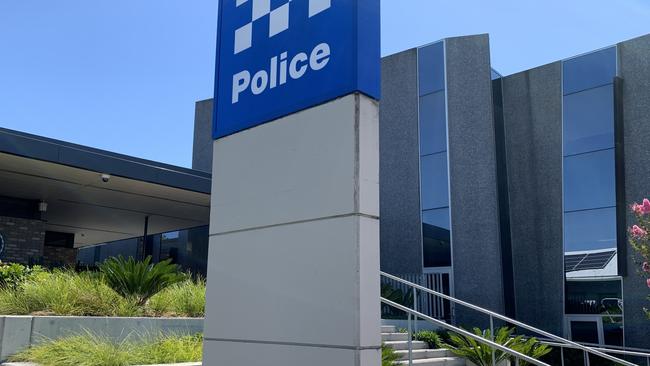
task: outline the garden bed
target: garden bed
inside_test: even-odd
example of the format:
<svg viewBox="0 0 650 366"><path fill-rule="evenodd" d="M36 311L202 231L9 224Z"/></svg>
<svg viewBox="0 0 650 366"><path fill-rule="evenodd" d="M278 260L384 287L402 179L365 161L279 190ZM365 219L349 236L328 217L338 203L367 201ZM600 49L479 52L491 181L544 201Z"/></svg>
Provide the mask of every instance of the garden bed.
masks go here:
<svg viewBox="0 0 650 366"><path fill-rule="evenodd" d="M188 365L199 365L202 358L202 334L189 335L169 334L159 334L136 335L132 334L120 341L116 341L114 338L89 332L85 332L51 341L47 341L24 350L10 357L10 362L28 362L42 366L77 366L81 364L88 366L118 366L141 365L170 365L175 364Z"/></svg>
<svg viewBox="0 0 650 366"><path fill-rule="evenodd" d="M120 342L135 335L170 334L190 334L203 333L203 318L163 318L125 317L71 317L49 316L0 316L0 360L4 360L8 357L31 346L52 340L56 340L76 334L98 334L115 342Z"/></svg>

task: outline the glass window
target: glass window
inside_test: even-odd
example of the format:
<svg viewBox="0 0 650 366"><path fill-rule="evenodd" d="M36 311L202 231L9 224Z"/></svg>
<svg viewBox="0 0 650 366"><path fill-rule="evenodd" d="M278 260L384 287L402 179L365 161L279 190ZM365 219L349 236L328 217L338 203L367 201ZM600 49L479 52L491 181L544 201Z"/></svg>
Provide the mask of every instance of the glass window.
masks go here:
<svg viewBox="0 0 650 366"><path fill-rule="evenodd" d="M596 344L600 343L598 335L598 325L597 321L593 321L587 320L583 321L573 320L571 323L571 337L573 341L589 343Z"/></svg>
<svg viewBox="0 0 650 366"><path fill-rule="evenodd" d="M439 209L424 211L422 215L423 221L422 231L423 235L423 247L424 267L432 267L451 266L451 252L449 222L449 208L443 208Z"/></svg>
<svg viewBox="0 0 650 366"><path fill-rule="evenodd" d="M572 156L564 158L564 207L565 211L581 210L595 208L616 206L615 187L615 172L614 149L606 150Z"/></svg>
<svg viewBox="0 0 650 366"><path fill-rule="evenodd" d="M449 208L445 206L445 208L426 210L422 212L422 220L423 224L425 224L449 230L450 228Z"/></svg>
<svg viewBox="0 0 650 366"><path fill-rule="evenodd" d="M603 249L616 248L616 211L615 207L608 208L580 211L564 213L564 238L565 252L594 250L599 249Z"/></svg>
<svg viewBox="0 0 650 366"><path fill-rule="evenodd" d="M421 187L422 209L425 210L436 208L445 207L449 205L448 191L447 166L447 152L443 152L421 157Z"/></svg>
<svg viewBox="0 0 650 366"><path fill-rule="evenodd" d="M567 281L566 286L567 297L566 298L567 305L566 314L596 314L614 316L620 316L622 313L622 297L621 284L620 280L610 280L608 281L598 280L592 281Z"/></svg>
<svg viewBox="0 0 650 366"><path fill-rule="evenodd" d="M446 124L445 93L444 90L420 97L420 155L426 155L435 153L445 151L447 145Z"/></svg>
<svg viewBox="0 0 650 366"><path fill-rule="evenodd" d="M565 95L579 91L607 84L613 83L613 79L616 75L616 47L611 47L606 49L564 61L563 66L563 86Z"/></svg>
<svg viewBox="0 0 650 366"><path fill-rule="evenodd" d="M603 324L604 342L606 345L623 346L623 317L611 317L607 316L602 318Z"/></svg>
<svg viewBox="0 0 650 366"><path fill-rule="evenodd" d="M569 95L564 97L563 117L564 125L564 155L570 155L614 147L614 106L613 85L604 86Z"/></svg>
<svg viewBox="0 0 650 366"><path fill-rule="evenodd" d="M444 75L444 42L439 42L418 49L418 71L420 96L444 89L445 88Z"/></svg>

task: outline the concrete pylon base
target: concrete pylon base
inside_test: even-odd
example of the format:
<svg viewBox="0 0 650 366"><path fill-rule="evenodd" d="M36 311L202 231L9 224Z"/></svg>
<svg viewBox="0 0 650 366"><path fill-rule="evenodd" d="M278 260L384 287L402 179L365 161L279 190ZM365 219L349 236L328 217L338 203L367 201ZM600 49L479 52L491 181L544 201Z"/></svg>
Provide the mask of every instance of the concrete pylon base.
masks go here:
<svg viewBox="0 0 650 366"><path fill-rule="evenodd" d="M214 145L207 302L204 351L204 365L211 366L321 366L379 366L381 357L379 286L379 176L378 103L362 94L352 94L215 141Z"/></svg>

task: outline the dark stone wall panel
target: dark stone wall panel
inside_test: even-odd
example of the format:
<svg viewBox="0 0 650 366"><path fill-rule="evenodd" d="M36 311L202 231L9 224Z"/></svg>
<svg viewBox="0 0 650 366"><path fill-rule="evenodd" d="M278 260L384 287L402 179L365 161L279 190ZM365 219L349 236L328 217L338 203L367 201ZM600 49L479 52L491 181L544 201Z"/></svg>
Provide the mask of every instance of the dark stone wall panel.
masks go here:
<svg viewBox="0 0 650 366"><path fill-rule="evenodd" d="M446 67L448 106L448 124L451 219L454 283L455 297L501 313L504 313L504 304L499 226L496 168L496 152L493 114L489 40L487 35L463 37L446 39ZM458 323L470 325L478 324L486 325L486 319L479 320L469 313L457 311Z"/></svg>
<svg viewBox="0 0 650 366"><path fill-rule="evenodd" d="M563 335L564 292L562 194L562 118L561 63L558 62L503 78L504 114L509 193L515 298L515 308L517 319L558 335Z"/></svg>
<svg viewBox="0 0 650 366"><path fill-rule="evenodd" d="M380 230L381 270L395 274L422 273L422 249L419 180L419 154L417 68L417 49L411 49L382 59L382 98L379 111L380 141Z"/></svg>
<svg viewBox="0 0 650 366"><path fill-rule="evenodd" d="M650 35L638 38L618 44L619 58L619 73L622 78L622 87L625 153L625 180L626 200L628 204L650 196L650 150L648 142L650 141ZM639 263L631 247L628 251L627 270L628 276L623 278L624 314L624 322L626 346L644 348L650 348L650 322L643 313L642 308L650 308L650 302L647 298L650 292L644 280L639 274ZM634 219L630 213L627 222L632 223Z"/></svg>

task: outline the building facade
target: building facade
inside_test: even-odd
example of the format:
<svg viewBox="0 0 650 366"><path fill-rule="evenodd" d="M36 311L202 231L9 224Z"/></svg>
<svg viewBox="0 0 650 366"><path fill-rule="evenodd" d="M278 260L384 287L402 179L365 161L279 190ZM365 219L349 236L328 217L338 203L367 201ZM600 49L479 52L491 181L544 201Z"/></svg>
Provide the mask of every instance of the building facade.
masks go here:
<svg viewBox="0 0 650 366"><path fill-rule="evenodd" d="M628 205L650 194L650 151L645 143L650 137L650 35L504 77L491 68L488 35L449 38L383 58L380 112L380 236L382 271L417 279L429 287L574 340L616 346L650 348L650 323L642 312L649 290L638 274L638 264L628 247L626 229L631 221ZM170 259L195 273L206 273L210 174L212 163L212 99L196 102L193 169L180 168L8 130L0 130L0 173L4 183L0 192L0 230L4 244L3 261L92 266L111 256L153 257L154 261ZM441 303L434 315L466 326L487 325L486 319Z"/></svg>
<svg viewBox="0 0 650 366"><path fill-rule="evenodd" d="M382 99L380 105L380 190L381 270L418 279L431 288L453 294L458 298L500 312L532 325L578 341L619 346L650 348L650 323L642 312L649 291L638 273L638 265L627 245L628 205L650 194L650 151L644 143L650 132L650 36L645 36L596 51L504 77L491 68L488 35L449 38L382 58ZM444 307L435 314L463 325L487 324L487 320L471 313ZM196 130L211 124L211 99L197 103ZM210 164L199 157L205 155L203 143L195 140L195 166L203 170Z"/></svg>

